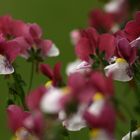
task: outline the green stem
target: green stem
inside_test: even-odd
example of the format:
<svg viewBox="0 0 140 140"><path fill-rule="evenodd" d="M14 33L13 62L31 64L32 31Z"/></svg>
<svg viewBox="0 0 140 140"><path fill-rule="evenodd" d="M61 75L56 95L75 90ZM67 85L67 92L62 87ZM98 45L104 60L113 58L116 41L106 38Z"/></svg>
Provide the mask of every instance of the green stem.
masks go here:
<svg viewBox="0 0 140 140"><path fill-rule="evenodd" d="M30 78L28 90L28 94L29 93L32 87L33 80L34 74L34 70L35 64L33 60L32 62L31 69Z"/></svg>

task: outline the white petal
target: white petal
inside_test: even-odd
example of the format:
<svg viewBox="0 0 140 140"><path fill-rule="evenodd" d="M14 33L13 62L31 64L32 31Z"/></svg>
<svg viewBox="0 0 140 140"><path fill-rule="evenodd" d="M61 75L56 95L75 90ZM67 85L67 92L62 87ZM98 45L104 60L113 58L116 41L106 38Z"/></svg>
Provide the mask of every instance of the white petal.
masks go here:
<svg viewBox="0 0 140 140"><path fill-rule="evenodd" d="M104 106L104 100L96 100L98 101L94 101L91 105L88 110L88 112L94 115L95 116L99 116L101 113Z"/></svg>
<svg viewBox="0 0 140 140"><path fill-rule="evenodd" d="M82 105L78 108L78 112L76 113L75 113L68 118L66 118L66 115L63 111L63 117L65 117L63 123L63 125L67 130L72 131L77 131L81 130L81 129L86 127L86 125L87 127L86 122L83 117L82 117L84 112L87 105ZM60 115L62 115L61 113Z"/></svg>
<svg viewBox="0 0 140 140"><path fill-rule="evenodd" d="M50 88L50 89L43 97L41 101L41 110L44 112L53 114L54 113L58 113L62 108L60 101L60 100L64 95L60 89L54 88Z"/></svg>
<svg viewBox="0 0 140 140"><path fill-rule="evenodd" d="M55 44L53 44L48 53L47 56L52 57L58 56L60 53L59 49L57 48Z"/></svg>
<svg viewBox="0 0 140 140"><path fill-rule="evenodd" d="M132 139L137 136L140 135L140 131L139 130L135 130L137 131L132 132ZM122 139L123 140L129 140L130 138L130 131L129 133L125 135Z"/></svg>
<svg viewBox="0 0 140 140"><path fill-rule="evenodd" d="M84 119L82 118L81 114L74 114L73 116L68 119L64 121L63 122L64 127L65 126L67 130L72 131L77 131L81 130L81 129L86 127L86 123Z"/></svg>
<svg viewBox="0 0 140 140"><path fill-rule="evenodd" d="M6 58L7 57L5 57L1 55L0 56L0 74L3 75L12 74L14 72L14 68L12 66Z"/></svg>
<svg viewBox="0 0 140 140"><path fill-rule="evenodd" d="M128 81L132 80L133 77L130 77L127 72L128 68L129 68L129 64L127 62L123 63L117 63L116 61L116 63L109 65L104 68L106 76L108 77L110 74L113 74L113 79L116 80L125 82Z"/></svg>
<svg viewBox="0 0 140 140"><path fill-rule="evenodd" d="M89 71L91 67L91 64L87 63L89 62L82 61L78 59L76 61L69 63L66 69L66 74L69 75L76 72L84 73L85 71Z"/></svg>

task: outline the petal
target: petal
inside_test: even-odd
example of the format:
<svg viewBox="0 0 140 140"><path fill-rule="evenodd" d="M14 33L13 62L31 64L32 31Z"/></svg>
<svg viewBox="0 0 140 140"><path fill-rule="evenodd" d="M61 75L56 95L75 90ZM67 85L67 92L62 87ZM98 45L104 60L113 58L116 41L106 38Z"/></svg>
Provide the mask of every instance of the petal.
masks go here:
<svg viewBox="0 0 140 140"><path fill-rule="evenodd" d="M86 71L90 70L91 66L91 64L87 63L89 62L79 60L78 58L77 60L68 64L66 71L67 75L69 75L73 73L78 72L82 73Z"/></svg>
<svg viewBox="0 0 140 140"><path fill-rule="evenodd" d="M106 55L106 59L108 59L112 56L114 55L115 49L115 40L114 36L106 33L107 34L102 34L100 37L99 44L99 48L101 51L105 51Z"/></svg>
<svg viewBox="0 0 140 140"><path fill-rule="evenodd" d="M13 67L6 58L7 57L5 57L1 55L0 56L0 75L4 75L11 74L14 72L14 68Z"/></svg>
<svg viewBox="0 0 140 140"><path fill-rule="evenodd" d="M48 64L40 64L39 68L42 73L43 74L48 77L48 78L52 80L54 76L53 70L51 68Z"/></svg>
<svg viewBox="0 0 140 140"><path fill-rule="evenodd" d="M59 49L57 48L55 44L53 44L51 48L49 50L47 54L47 56L52 57L58 56L60 53Z"/></svg>
<svg viewBox="0 0 140 140"><path fill-rule="evenodd" d="M87 106L88 105L82 104L81 104L78 109L78 112L73 114L68 118L66 118L63 122L64 128L65 126L67 130L72 131L77 131L81 130L81 129L86 127L87 126L86 122L83 117L83 114Z"/></svg>
<svg viewBox="0 0 140 140"><path fill-rule="evenodd" d="M67 119L64 121L63 122L64 128L65 126L67 130L72 131L80 131L81 129L86 127L86 121L83 119L82 114L78 113L77 114L73 114L69 119Z"/></svg>
<svg viewBox="0 0 140 140"><path fill-rule="evenodd" d="M96 101L92 104L91 105L88 110L88 112L89 112L95 116L97 116L98 117L101 113L104 106L104 100L99 100L97 101Z"/></svg>
<svg viewBox="0 0 140 140"><path fill-rule="evenodd" d="M61 90L60 90L56 88L53 88L49 89L49 90L43 97L41 101L40 107L41 105L41 110L46 113L54 114L59 112L62 108L60 101L64 95Z"/></svg>
<svg viewBox="0 0 140 140"><path fill-rule="evenodd" d="M116 63L109 65L104 68L105 72L105 74L107 77L112 74L113 75L113 79L119 81L123 81L124 82L132 80L133 77L129 76L128 71L127 71L129 68L129 66L127 62L125 62L121 64Z"/></svg>

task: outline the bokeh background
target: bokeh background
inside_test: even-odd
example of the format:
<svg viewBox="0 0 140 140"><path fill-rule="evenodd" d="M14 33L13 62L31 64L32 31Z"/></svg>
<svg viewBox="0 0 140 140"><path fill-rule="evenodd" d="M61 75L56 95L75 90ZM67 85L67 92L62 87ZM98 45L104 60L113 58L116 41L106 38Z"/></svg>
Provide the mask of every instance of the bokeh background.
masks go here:
<svg viewBox="0 0 140 140"><path fill-rule="evenodd" d="M31 22L31 23L35 22L39 24L42 28L44 33L44 38L49 38L53 40L60 50L61 54L59 57L55 58L47 59L46 62L52 65L58 61L62 61L62 72L64 77L65 68L67 63L74 60L75 58L73 46L71 44L69 35L70 31L76 28L82 28L87 26L88 12L93 8L102 6L99 0L44 0L0 0L0 16L8 14L13 16L14 18L23 20L26 22ZM8 94L8 89L6 88L7 82L2 75L0 78L0 140L10 140L11 134L7 126L6 121L6 112L5 110L6 106L6 102ZM127 84L122 87L120 83L116 84L118 96L117 96L123 100L127 101L127 103L134 103L134 100L131 95L131 91L127 91L127 85ZM28 62L27 64L24 59L19 58L17 63L19 64L18 72L20 72L27 84L29 82L29 78L31 66ZM120 135L124 135L129 129L129 122L121 123L118 121L117 125L119 132L118 130L119 135L117 135L120 140ZM33 80L34 81L32 88L45 83L46 80L47 79L40 74L36 74ZM85 135L87 135L87 130L82 133L73 134L72 140L84 140ZM27 85L25 90L27 90L28 85ZM131 110L131 104L129 109ZM81 138L79 137L81 134Z"/></svg>

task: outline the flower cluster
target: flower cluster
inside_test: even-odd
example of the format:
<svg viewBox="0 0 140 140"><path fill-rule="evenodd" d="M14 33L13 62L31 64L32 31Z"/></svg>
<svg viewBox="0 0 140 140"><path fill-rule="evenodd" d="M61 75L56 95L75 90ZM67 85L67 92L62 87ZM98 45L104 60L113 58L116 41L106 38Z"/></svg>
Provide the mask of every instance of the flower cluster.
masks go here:
<svg viewBox="0 0 140 140"><path fill-rule="evenodd" d="M51 40L43 39L42 31L39 25L35 23L26 23L20 20L16 20L9 16L0 17L0 74L13 76L14 83L9 85L9 97L7 111L8 126L13 132L13 140L52 140L61 139L61 135L70 136L69 131L79 131L88 127L89 137L90 140L116 140L115 136L117 119L125 120L123 112L117 106L123 106L116 97L115 86L114 81L119 81L123 84L130 81L133 82L133 87L135 92L139 92L140 69L140 55L139 51L140 43L140 11L136 12L134 19L127 22L128 18L132 15L135 6L131 7L132 2L125 0L112 0L104 6L103 10L97 9L92 10L89 14L88 27L84 29L75 29L70 33L72 45L73 45L77 59L75 62L71 62L66 68L67 80L64 79L61 73L61 63L57 62L53 68L48 64L43 63L46 57L51 57L59 55L59 50ZM12 65L18 56L24 57L27 61L37 64L38 71L46 77L46 82L30 92L31 84L29 87L29 92L25 93L24 88L24 82L22 79L21 75L16 72L16 67ZM121 139L126 140L139 139L140 132L136 121L131 121L131 125L130 132ZM137 109L140 109L139 99ZM32 75L31 76L31 83L32 81Z"/></svg>

